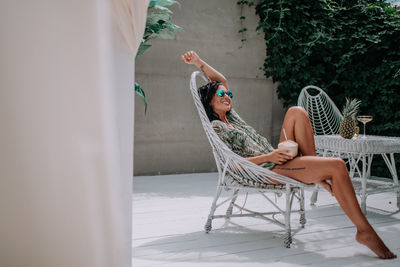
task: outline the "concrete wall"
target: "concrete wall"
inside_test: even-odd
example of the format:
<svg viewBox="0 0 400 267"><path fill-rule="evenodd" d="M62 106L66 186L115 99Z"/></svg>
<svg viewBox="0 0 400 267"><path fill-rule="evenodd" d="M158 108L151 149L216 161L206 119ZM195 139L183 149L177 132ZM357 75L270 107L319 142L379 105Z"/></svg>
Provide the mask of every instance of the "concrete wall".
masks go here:
<svg viewBox="0 0 400 267"><path fill-rule="evenodd" d="M255 29L259 19L254 13L254 8L244 8L245 24L248 29L247 41L243 48L239 49L241 36L237 33L240 27L240 7L232 0L180 0L181 8L176 6L172 7L174 23L184 28L185 32L177 34L177 40L151 40L152 47L136 61L136 79L143 87L149 104L147 115L144 114L144 106L140 98L136 95L135 106L135 138L134 165L135 175L178 173L217 171L210 147L202 128L189 89L190 74L197 69L191 65L187 65L180 59L180 55L189 50L194 50L203 59L226 76L234 95L233 106L246 122L251 125L261 134L266 137L275 145L279 135L284 112L281 104L276 97L276 86L270 79L266 79L259 68L263 65L266 51L262 32L257 36Z"/></svg>

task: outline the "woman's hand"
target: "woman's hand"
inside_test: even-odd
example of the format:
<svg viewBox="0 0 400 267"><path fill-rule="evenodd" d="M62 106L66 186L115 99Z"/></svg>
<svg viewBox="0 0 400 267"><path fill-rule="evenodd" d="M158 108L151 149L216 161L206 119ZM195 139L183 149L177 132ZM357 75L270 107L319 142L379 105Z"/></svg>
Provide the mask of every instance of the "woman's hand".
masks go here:
<svg viewBox="0 0 400 267"><path fill-rule="evenodd" d="M293 157L292 156L287 154L282 150L276 149L278 150L273 151L266 155L266 160L267 162L271 162L280 165L285 163L288 161L293 159Z"/></svg>
<svg viewBox="0 0 400 267"><path fill-rule="evenodd" d="M184 61L185 63L190 64L195 64L195 65L199 63L200 61L200 59L196 52L192 51L188 51L190 52L187 52L183 55L181 57Z"/></svg>
<svg viewBox="0 0 400 267"><path fill-rule="evenodd" d="M267 154L251 157L245 158L248 160L252 162L257 165L258 165L265 163L270 162L280 165L285 163L294 158L290 155L286 154L287 152L278 149L274 151Z"/></svg>
<svg viewBox="0 0 400 267"><path fill-rule="evenodd" d="M183 55L181 57L184 62L188 64L192 64L196 66L199 70L201 70L208 79L210 81L217 81L222 83L227 90L229 90L229 85L228 87L227 79L220 73L216 70L210 66L198 56L196 52L192 51L188 51Z"/></svg>

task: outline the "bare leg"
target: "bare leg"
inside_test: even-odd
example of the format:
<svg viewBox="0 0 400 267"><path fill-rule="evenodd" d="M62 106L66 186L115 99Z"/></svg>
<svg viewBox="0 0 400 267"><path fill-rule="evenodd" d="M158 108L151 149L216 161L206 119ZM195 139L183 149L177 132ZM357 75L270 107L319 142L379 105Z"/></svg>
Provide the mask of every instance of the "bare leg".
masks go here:
<svg viewBox="0 0 400 267"><path fill-rule="evenodd" d="M299 152L303 156L316 156L315 144L314 139L313 131L311 123L309 119L307 111L301 107L295 106L288 109L284 119L281 132L280 141L281 142L285 140L283 130L284 128L288 139L297 142L299 147ZM333 195L334 195L331 184L325 180L320 181L315 183L320 185Z"/></svg>
<svg viewBox="0 0 400 267"><path fill-rule="evenodd" d="M327 158L311 156L301 156L296 158L281 165L276 165L273 171L308 184L321 182L327 179L331 179L333 192L339 204L345 213L357 228L356 240L370 248L373 251L381 258L385 259L398 257L390 251L376 233L362 212L359 205L351 182L348 173L347 168L343 160L336 158Z"/></svg>
<svg viewBox="0 0 400 267"><path fill-rule="evenodd" d="M312 127L306 111L300 107L291 107L286 113L282 128L284 128L288 139L292 140L298 143L299 147L299 151L303 157L298 157L282 165L277 165L273 171L309 184L314 183L319 184L334 195L344 212L355 225L357 229L356 240L370 248L373 251L381 258L394 258L397 256L388 249L369 223L360 208L351 182L348 173L347 168L343 160L331 158L322 158L316 157L315 145ZM285 140L282 129L280 141ZM332 184L328 183L327 180L331 180Z"/></svg>
<svg viewBox="0 0 400 267"><path fill-rule="evenodd" d="M285 140L283 130L284 128L288 139L297 142L299 146L299 152L304 156L316 156L314 137L312 127L307 113L305 109L301 107L295 107L289 108L286 114L283 122L281 134L280 139L281 142Z"/></svg>

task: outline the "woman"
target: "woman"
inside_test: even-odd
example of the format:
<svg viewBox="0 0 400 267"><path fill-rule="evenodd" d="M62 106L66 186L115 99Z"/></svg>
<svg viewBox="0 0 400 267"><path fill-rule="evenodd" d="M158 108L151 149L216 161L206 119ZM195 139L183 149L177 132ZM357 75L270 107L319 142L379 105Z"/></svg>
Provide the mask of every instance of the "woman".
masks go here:
<svg viewBox="0 0 400 267"><path fill-rule="evenodd" d="M206 63L192 50L181 56L185 63L194 65L206 75L210 82L199 89L200 96L208 116L215 130L221 139L236 153L256 164L268 168L277 173L297 180L307 184L320 184L334 196L345 213L357 228L356 240L369 248L381 258L385 260L398 257L389 250L371 226L362 212L357 200L352 184L349 177L346 165L342 159L335 158L317 157L316 154L312 127L306 111L299 107L290 107L286 114L282 126L286 133L287 138L298 143L300 156L292 157L279 150L274 150L268 141L263 137L259 135L239 117L233 109L231 99L232 95L225 77ZM283 130L279 140L284 141Z"/></svg>

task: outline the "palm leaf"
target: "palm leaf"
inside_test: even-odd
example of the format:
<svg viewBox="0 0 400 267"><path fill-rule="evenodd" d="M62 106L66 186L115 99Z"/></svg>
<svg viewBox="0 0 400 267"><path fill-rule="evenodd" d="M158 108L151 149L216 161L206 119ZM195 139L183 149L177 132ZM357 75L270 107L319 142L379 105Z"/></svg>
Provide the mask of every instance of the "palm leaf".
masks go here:
<svg viewBox="0 0 400 267"><path fill-rule="evenodd" d="M147 44L141 43L139 47L135 58L136 58L141 55L150 47L152 46Z"/></svg>
<svg viewBox="0 0 400 267"><path fill-rule="evenodd" d="M138 83L135 82L135 86L134 87L135 91L142 99L144 103L145 107L145 115L147 111L147 105L146 98L145 94L143 90Z"/></svg>
<svg viewBox="0 0 400 267"><path fill-rule="evenodd" d="M184 31L182 27L179 26L168 21L164 22L166 23L167 30L168 29L171 31L179 32L183 32Z"/></svg>
<svg viewBox="0 0 400 267"><path fill-rule="evenodd" d="M150 14L148 14L146 24L149 25L157 23L159 20L163 20L166 21L171 19L171 15L165 12L154 12Z"/></svg>
<svg viewBox="0 0 400 267"><path fill-rule="evenodd" d="M175 4L177 4L180 8L180 3L176 1L172 0L151 0L149 4L149 8L152 8L156 6L156 5L163 6L171 6Z"/></svg>

